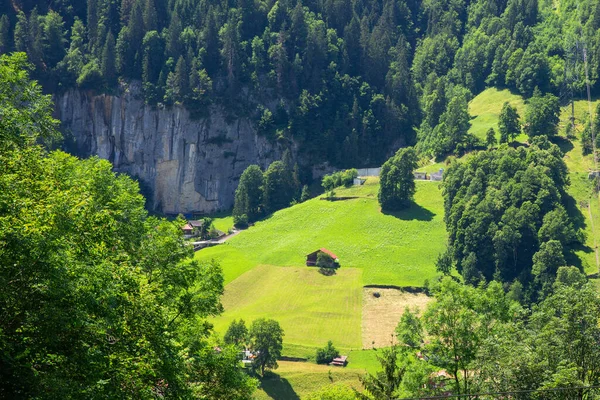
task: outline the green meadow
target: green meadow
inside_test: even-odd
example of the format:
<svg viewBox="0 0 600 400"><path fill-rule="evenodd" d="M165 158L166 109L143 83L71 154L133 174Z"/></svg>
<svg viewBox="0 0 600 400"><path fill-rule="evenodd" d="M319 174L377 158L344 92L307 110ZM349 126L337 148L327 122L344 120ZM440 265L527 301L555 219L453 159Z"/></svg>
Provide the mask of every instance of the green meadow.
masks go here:
<svg viewBox="0 0 600 400"><path fill-rule="evenodd" d="M226 283L230 283L244 273L259 265L270 265L284 267L304 267L306 254L323 247L329 249L339 257L341 268L358 268L362 273L362 285L374 284L402 286L422 286L425 280L435 276L434 260L445 247L446 235L443 219L443 202L439 185L433 182L418 182L414 205L406 210L396 213L382 213L377 200L378 180L371 178L363 186L337 190L337 196L356 197L352 199L340 201L331 201L315 198L301 204L279 211L233 238L223 245L203 250L195 255L200 260L215 259L220 262L224 272Z"/></svg>

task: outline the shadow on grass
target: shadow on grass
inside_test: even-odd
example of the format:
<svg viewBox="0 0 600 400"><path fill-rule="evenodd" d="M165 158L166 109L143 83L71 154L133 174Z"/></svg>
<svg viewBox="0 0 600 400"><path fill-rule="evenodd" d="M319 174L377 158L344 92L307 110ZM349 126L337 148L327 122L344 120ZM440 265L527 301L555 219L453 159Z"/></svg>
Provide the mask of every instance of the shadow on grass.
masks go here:
<svg viewBox="0 0 600 400"><path fill-rule="evenodd" d="M283 378L277 374L267 371L264 377L259 381L261 382L260 386L265 392L269 397L275 400L288 400L286 399L295 400L299 400L299 397L290 384L287 379Z"/></svg>
<svg viewBox="0 0 600 400"><path fill-rule="evenodd" d="M436 214L412 201L409 207L398 211L382 210L382 214L393 216L401 220L406 220L431 221Z"/></svg>
<svg viewBox="0 0 600 400"><path fill-rule="evenodd" d="M563 153L564 154L565 154L573 149L574 147L572 143L569 139L559 136L555 136L551 138L551 142L557 145Z"/></svg>
<svg viewBox="0 0 600 400"><path fill-rule="evenodd" d="M336 270L340 267L339 266L337 267L328 267L330 268L321 267L318 269L319 273L325 276L332 276L337 274Z"/></svg>
<svg viewBox="0 0 600 400"><path fill-rule="evenodd" d="M567 265L574 266L578 268L582 273L585 273L586 267L588 265L587 260L584 266L584 261L574 252L581 251L587 254L594 252L594 249L586 245L580 244L577 244L569 246L568 250L565 255L565 260Z"/></svg>
<svg viewBox="0 0 600 400"><path fill-rule="evenodd" d="M565 196L563 196L565 208L576 229L585 229L586 221L585 217L580 207L583 205L578 205L576 199L567 193Z"/></svg>

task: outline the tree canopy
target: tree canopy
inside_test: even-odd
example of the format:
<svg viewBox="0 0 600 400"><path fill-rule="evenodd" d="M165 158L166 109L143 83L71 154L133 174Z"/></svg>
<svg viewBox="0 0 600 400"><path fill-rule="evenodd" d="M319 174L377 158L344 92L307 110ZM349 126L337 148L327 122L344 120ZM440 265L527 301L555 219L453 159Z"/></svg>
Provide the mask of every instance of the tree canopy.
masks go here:
<svg viewBox="0 0 600 400"><path fill-rule="evenodd" d="M49 97L42 95L39 86L29 80L22 55L0 56L0 89L6 94L0 101L0 260L0 350L1 398L52 398L128 397L150 399L156 396L186 398L248 398L256 383L238 369L236 357L215 357L212 364L198 363L198 357L213 351L209 343L211 330L204 320L221 312L220 296L223 292L223 279L220 267L215 263L198 263L191 260L192 250L184 241L180 228L182 220L169 221L147 215L137 181L113 172L110 163L95 157L83 161L59 151L49 152L37 143L37 139L57 137ZM211 385L198 385L210 381Z"/></svg>

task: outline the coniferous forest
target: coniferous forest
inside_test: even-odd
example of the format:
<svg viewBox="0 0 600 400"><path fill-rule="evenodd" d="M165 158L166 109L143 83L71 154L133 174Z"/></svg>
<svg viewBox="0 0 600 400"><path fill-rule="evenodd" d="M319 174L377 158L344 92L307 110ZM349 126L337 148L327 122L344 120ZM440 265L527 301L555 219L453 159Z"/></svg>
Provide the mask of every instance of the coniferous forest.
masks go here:
<svg viewBox="0 0 600 400"><path fill-rule="evenodd" d="M600 107L582 119L582 133L576 131L575 117L559 132L562 109L577 100L600 97L600 0L7 0L0 2L0 399L253 399L257 392L276 398L301 398L275 392L273 382L293 387L273 372L283 356L309 363L301 343L285 342L289 326L264 314L254 320L232 319L226 332L217 331L232 281L260 266L264 274L286 273L304 259L302 243L339 234L331 243L356 259L395 245L389 264L348 267L320 243L313 251L320 269L301 269L311 289L300 293L313 297L319 282L327 282L326 295L301 309L335 325L343 326L334 292L355 292L358 306L382 294L363 297L362 289L398 289L387 282L366 283L368 267L376 271L367 279L378 279L403 262L399 253L423 259L421 242L446 238L436 259L426 261L433 272L415 271L423 285L401 287L428 299L423 310L406 307L395 326L390 346L359 348L373 353L374 364L354 370L361 387L332 384L342 373L316 373L307 379L328 379L307 398L326 400L425 398L453 395L459 398L600 399L600 298L595 271L581 259L598 251L593 224L598 203L599 171L583 171L597 162ZM241 245L245 233L217 248L224 260L202 258L182 231L187 220L150 215L136 180L113 171L111 163L94 156L83 160L61 151L60 121L54 120L52 97L72 90L117 96L139 81L144 103L157 108L185 107L193 118L206 117L209 107L220 106L231 120L249 117L259 134L280 147L282 157L264 170L251 164L239 178L229 233L242 226L257 248L271 244L268 262ZM522 111L504 101L496 124L483 137L471 133L470 102L487 88L503 89L522 100ZM328 340L316 352L314 369L356 349ZM305 171L319 163L336 171L322 178L323 197L318 200ZM415 170L424 165L448 166L441 182L415 182ZM355 208L374 217L360 225L334 206L369 203L377 207ZM292 206L307 213L278 231L263 228L286 219L276 212ZM296 229L299 233L292 263L272 239L287 240ZM355 168L383 166L375 184L362 182ZM344 248L344 237L359 233L364 235L364 247ZM338 232L319 232L320 224L350 218ZM402 243L366 243L392 231ZM261 277L244 286L243 293L261 289ZM576 139L581 161L567 160ZM345 278L359 287L331 289ZM570 190L575 178L581 199L576 203ZM376 220L395 228L376 229L368 224ZM412 241L406 231L432 235ZM203 230L218 231L205 217ZM579 161L581 169L576 176L569 168ZM417 197L424 186L431 200ZM445 236L434 236L437 222ZM325 303L331 309L313 311Z"/></svg>
<svg viewBox="0 0 600 400"><path fill-rule="evenodd" d="M585 95L583 51L587 55L593 94L597 94L600 59L600 5L594 0L561 0L559 13L552 0L398 0L252 1L120 0L56 1L14 0L0 8L0 52L24 51L35 66L34 75L48 92L56 93L75 87L110 93L116 92L120 81L142 80L144 98L150 105L180 103L198 114L210 103L224 103L233 115L252 115L260 132L275 141L300 143L302 151L313 162L326 160L340 167L383 164L391 147L418 143L422 153L438 156L463 151L478 145L468 134L467 102L487 86L506 87L529 98L537 88L564 101Z"/></svg>

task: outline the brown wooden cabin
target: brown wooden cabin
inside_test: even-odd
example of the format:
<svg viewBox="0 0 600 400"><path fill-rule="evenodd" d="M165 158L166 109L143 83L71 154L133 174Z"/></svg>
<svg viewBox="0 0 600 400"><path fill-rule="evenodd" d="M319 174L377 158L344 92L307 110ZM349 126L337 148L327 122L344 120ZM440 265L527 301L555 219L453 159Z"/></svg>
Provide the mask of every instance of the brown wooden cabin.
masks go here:
<svg viewBox="0 0 600 400"><path fill-rule="evenodd" d="M330 364L330 365L339 366L345 367L347 363L347 356L341 356L334 358Z"/></svg>
<svg viewBox="0 0 600 400"><path fill-rule="evenodd" d="M306 256L307 257L306 264L308 266L316 266L317 259L319 251L329 255L334 260L338 260L338 257L332 252L324 248L322 248L318 250L311 253Z"/></svg>

